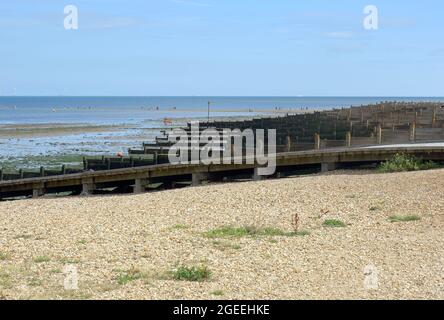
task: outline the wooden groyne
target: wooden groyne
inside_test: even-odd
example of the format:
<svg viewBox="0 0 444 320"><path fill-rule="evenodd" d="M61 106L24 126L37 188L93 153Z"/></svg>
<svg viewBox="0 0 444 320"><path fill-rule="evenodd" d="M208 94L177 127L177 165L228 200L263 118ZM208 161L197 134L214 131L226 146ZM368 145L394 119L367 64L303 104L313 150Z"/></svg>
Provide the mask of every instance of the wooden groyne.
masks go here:
<svg viewBox="0 0 444 320"><path fill-rule="evenodd" d="M63 192L86 195L112 189L124 192L133 192L138 193L153 189L156 185L163 184L173 187L188 185L198 185L206 181L227 181L239 179L247 179L258 180L264 178L257 174L257 169L262 166L257 163L230 164L220 164L216 165L188 164L182 164L174 165L168 164L97 171L87 171L80 173L5 181L0 182L0 199L4 199L16 197L38 197L45 194L55 194ZM271 177L282 177L306 170L328 171L344 166L349 166L353 164L365 164L378 162L386 160L400 152L417 156L425 160L444 161L444 146L410 145L412 146L382 147L377 148L373 147L341 148L281 153L276 155L276 173Z"/></svg>
<svg viewBox="0 0 444 320"><path fill-rule="evenodd" d="M213 121L200 123L200 130L211 128L221 133L224 129L254 129L276 129L276 149L278 164L277 176L300 166L312 166L322 168L332 168L331 163L339 164L376 162L385 160L396 153L403 151L405 147L374 149L369 151L366 147L388 145L411 144L407 151L427 159L441 161L443 152L442 148L414 147L417 143L444 142L444 105L437 103L407 103L387 102L374 105L329 110L304 114L286 115L275 117L265 117L242 121ZM236 164L216 166L192 165L169 165L168 153L172 145L166 130L153 141L144 143L140 149L130 149L128 157L85 157L82 169L63 166L59 169L46 169L42 167L39 171L20 170L16 172L0 171L0 199L21 196L38 196L44 193L70 192L74 194L94 192L110 188L122 192L130 190L140 191L160 185L172 187L189 184L201 180L199 174L212 172L216 169L227 174L211 174L213 180L215 176L230 177L253 177L257 164L244 166ZM221 150L231 146L229 141L220 141ZM338 151L341 159L327 160ZM189 134L193 126L189 123L184 129ZM102 181L104 176L110 181Z"/></svg>

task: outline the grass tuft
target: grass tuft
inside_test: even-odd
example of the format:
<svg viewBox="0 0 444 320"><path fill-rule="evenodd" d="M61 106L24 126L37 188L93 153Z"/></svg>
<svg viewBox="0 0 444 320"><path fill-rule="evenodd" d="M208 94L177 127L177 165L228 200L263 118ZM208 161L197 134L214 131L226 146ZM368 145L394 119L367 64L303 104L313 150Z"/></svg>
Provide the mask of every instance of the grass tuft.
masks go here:
<svg viewBox="0 0 444 320"><path fill-rule="evenodd" d="M38 256L34 258L34 262L36 263L40 263L49 262L50 260L50 258L46 256Z"/></svg>
<svg viewBox="0 0 444 320"><path fill-rule="evenodd" d="M220 296L224 295L224 292L221 290L216 290L210 293L215 296Z"/></svg>
<svg viewBox="0 0 444 320"><path fill-rule="evenodd" d="M10 288L11 286L11 278L9 274L0 272L0 287L6 288Z"/></svg>
<svg viewBox="0 0 444 320"><path fill-rule="evenodd" d="M120 272L116 279L118 284L120 285L124 285L132 281L134 281L140 279L144 277L144 274L138 270L136 269L131 269L127 271Z"/></svg>
<svg viewBox="0 0 444 320"><path fill-rule="evenodd" d="M194 266L188 267L190 266L181 265L171 272L172 276L174 280L187 281L204 281L210 279L212 274L208 267L204 266Z"/></svg>
<svg viewBox="0 0 444 320"><path fill-rule="evenodd" d="M280 229L276 228L258 228L253 226L235 227L227 226L222 227L208 231L203 234L205 237L210 238L238 237L251 236L284 236L288 237L295 236L304 236L309 234L309 231L290 232L284 231Z"/></svg>
<svg viewBox="0 0 444 320"><path fill-rule="evenodd" d="M180 230L184 229L188 229L189 227L187 225L181 224L177 224L173 226L172 229Z"/></svg>
<svg viewBox="0 0 444 320"><path fill-rule="evenodd" d="M389 217L390 222L402 222L417 221L421 219L419 216L415 215L403 215L405 216L397 215L393 215Z"/></svg>
<svg viewBox="0 0 444 320"><path fill-rule="evenodd" d="M345 223L339 220L335 219L328 219L323 222L323 226L328 227L345 227L346 225Z"/></svg>
<svg viewBox="0 0 444 320"><path fill-rule="evenodd" d="M0 252L0 261L4 261L10 258L9 257L7 254L6 254Z"/></svg>

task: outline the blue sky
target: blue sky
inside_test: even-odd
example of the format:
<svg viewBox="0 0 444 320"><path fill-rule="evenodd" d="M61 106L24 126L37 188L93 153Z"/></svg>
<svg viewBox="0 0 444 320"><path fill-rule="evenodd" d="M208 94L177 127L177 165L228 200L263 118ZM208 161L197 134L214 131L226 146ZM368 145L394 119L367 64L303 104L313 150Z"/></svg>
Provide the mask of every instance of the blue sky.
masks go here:
<svg viewBox="0 0 444 320"><path fill-rule="evenodd" d="M0 94L5 95L124 95L173 95L306 96L444 96L444 5L442 1L360 0L104 0L16 0L0 2ZM379 29L371 31L363 29L364 6L376 5L379 11ZM79 30L65 30L63 8L69 4L76 5L79 11Z"/></svg>

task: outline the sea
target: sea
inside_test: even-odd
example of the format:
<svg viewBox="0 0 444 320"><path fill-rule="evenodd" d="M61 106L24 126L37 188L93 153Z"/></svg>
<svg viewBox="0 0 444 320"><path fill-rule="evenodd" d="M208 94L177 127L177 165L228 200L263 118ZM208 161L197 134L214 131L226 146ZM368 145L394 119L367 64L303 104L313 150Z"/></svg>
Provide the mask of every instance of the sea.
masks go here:
<svg viewBox="0 0 444 320"><path fill-rule="evenodd" d="M152 140L161 130L173 125L184 125L187 121L237 117L249 118L264 115L290 113L294 111L305 110L337 108L373 104L384 101L423 101L444 102L444 97L217 97L213 96L203 97L77 97L57 96L48 97L40 96L32 97L0 96L0 168L14 169L19 168L37 168L41 166L78 165L82 156L93 156L112 155L118 152L126 153L129 148L140 148L142 142ZM105 130L71 130L69 126L116 126ZM65 125L67 130L47 130ZM164 122L167 118L171 122Z"/></svg>
<svg viewBox="0 0 444 320"><path fill-rule="evenodd" d="M165 118L206 118L208 114L208 103L210 103L210 117L215 117L259 114L275 110L298 109L322 109L327 108L356 106L377 103L383 101L444 101L443 97L304 97L168 97L69 97L61 96L45 97L41 96L35 97L4 97L0 96L0 125L9 124L73 123L96 124L142 124L155 126Z"/></svg>

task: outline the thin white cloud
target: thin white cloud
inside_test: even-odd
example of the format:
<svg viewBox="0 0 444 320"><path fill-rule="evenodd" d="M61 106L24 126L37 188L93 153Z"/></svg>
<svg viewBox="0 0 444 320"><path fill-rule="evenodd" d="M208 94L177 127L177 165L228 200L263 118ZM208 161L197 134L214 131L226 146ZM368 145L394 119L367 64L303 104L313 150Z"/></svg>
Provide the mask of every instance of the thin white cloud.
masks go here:
<svg viewBox="0 0 444 320"><path fill-rule="evenodd" d="M351 32L343 31L336 31L332 32L329 32L324 34L326 37L334 39L344 39L351 38L355 35Z"/></svg>
<svg viewBox="0 0 444 320"><path fill-rule="evenodd" d="M173 3L187 5L193 6L206 7L211 7L212 5L208 3L197 2L185 0L172 0Z"/></svg>
<svg viewBox="0 0 444 320"><path fill-rule="evenodd" d="M130 17L102 17L91 19L89 16L86 20L84 27L86 29L104 29L123 28L132 27L138 25L139 21L137 19Z"/></svg>

